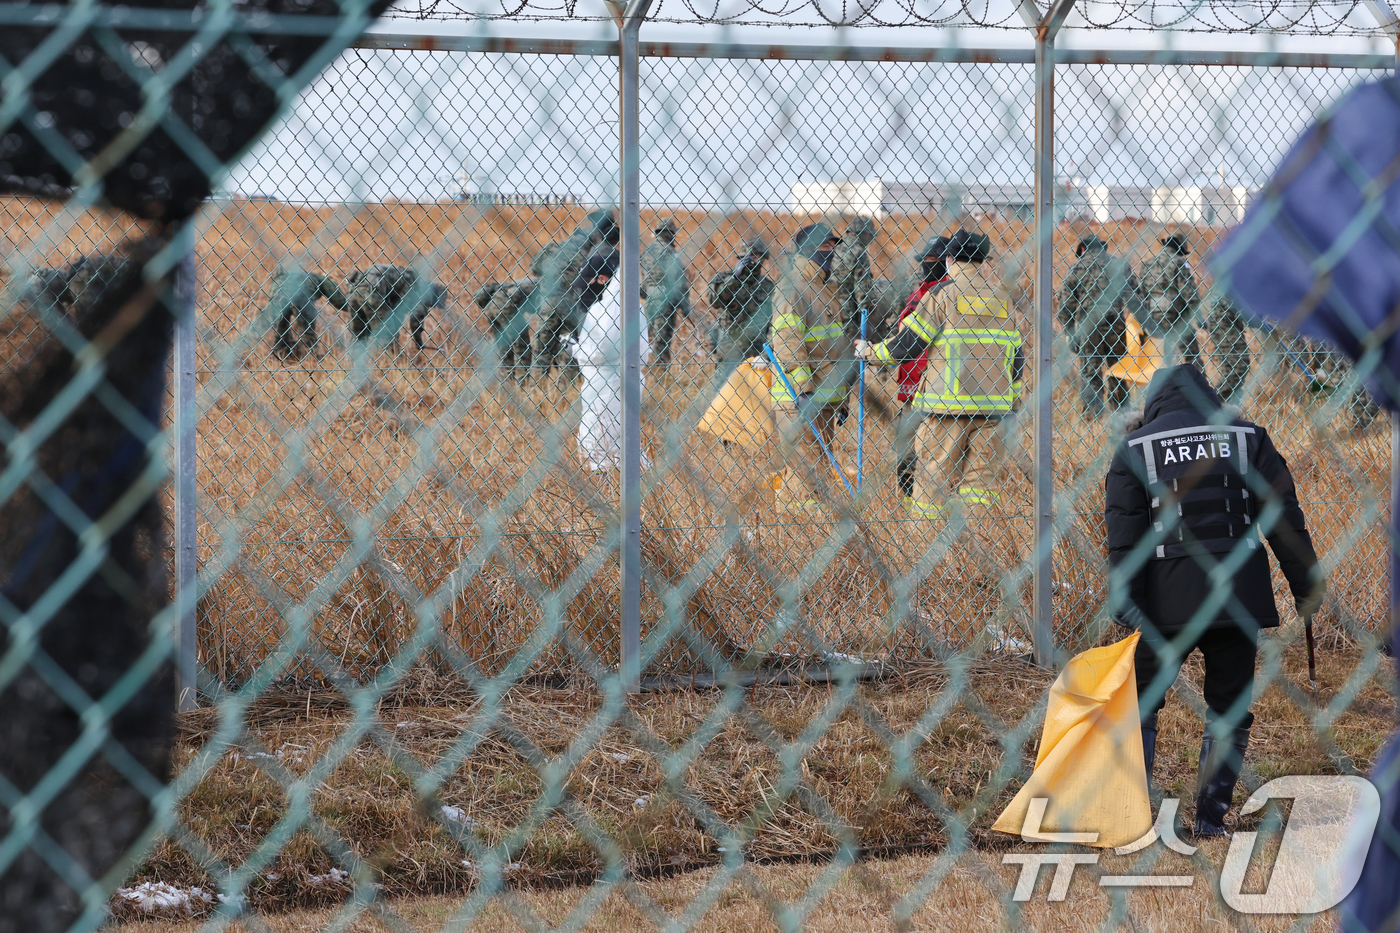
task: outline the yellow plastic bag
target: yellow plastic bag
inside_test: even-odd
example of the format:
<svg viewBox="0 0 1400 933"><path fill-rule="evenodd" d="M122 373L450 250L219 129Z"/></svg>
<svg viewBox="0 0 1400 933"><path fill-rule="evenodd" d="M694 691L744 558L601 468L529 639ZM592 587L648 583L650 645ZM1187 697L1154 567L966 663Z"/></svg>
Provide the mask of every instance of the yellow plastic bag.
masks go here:
<svg viewBox="0 0 1400 933"><path fill-rule="evenodd" d="M766 445L775 433L771 387L772 371L754 369L751 360L739 365L721 389L698 424L696 429L727 441L738 443L751 450L757 450Z"/></svg>
<svg viewBox="0 0 1400 933"><path fill-rule="evenodd" d="M1103 847L1123 846L1141 839L1153 826L1142 748L1133 654L1141 635L1136 633L1117 643L1087 651L1072 658L1051 688L1038 756L1033 774L993 826L994 830L1040 841L1063 841L1047 834L1078 833L1098 834L1096 840L1080 839L1085 844ZM1027 814L1036 798L1048 800L1038 826L1026 826Z"/></svg>
<svg viewBox="0 0 1400 933"><path fill-rule="evenodd" d="M1142 386L1148 385L1154 373L1162 367L1164 360L1160 341L1147 335L1145 330L1132 314L1125 314L1126 340L1126 353L1119 361L1108 368L1108 375Z"/></svg>

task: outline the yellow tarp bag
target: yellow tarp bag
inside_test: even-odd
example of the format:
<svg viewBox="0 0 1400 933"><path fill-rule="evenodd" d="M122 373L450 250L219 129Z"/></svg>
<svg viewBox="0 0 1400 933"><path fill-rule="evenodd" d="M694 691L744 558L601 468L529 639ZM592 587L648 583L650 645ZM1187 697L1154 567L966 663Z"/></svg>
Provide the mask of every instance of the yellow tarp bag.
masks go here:
<svg viewBox="0 0 1400 933"><path fill-rule="evenodd" d="M746 361L738 366L720 390L697 426L698 430L754 450L764 447L776 432L771 393L772 370L768 369L759 370L752 365L752 361Z"/></svg>
<svg viewBox="0 0 1400 933"><path fill-rule="evenodd" d="M1051 687L1035 771L993 826L994 830L1045 842L1068 841L1047 835L1064 833L1097 834L1096 840L1074 840L1101 847L1125 846L1142 838L1153 826L1142 748L1133 654L1141 635L1136 633L1117 643L1075 655ZM1037 797L1047 800L1039 825L1025 825Z"/></svg>
<svg viewBox="0 0 1400 933"><path fill-rule="evenodd" d="M1126 353L1120 360L1107 369L1108 375L1142 386L1148 385L1154 373L1163 366L1164 360L1161 342L1148 336L1144 328L1132 314L1125 314L1126 333L1125 337Z"/></svg>

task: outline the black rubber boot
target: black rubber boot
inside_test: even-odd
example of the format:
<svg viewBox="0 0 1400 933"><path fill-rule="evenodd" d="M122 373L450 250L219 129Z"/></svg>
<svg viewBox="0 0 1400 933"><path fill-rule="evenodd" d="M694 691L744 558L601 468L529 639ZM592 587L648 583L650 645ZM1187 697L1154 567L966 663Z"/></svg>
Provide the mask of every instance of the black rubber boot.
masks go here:
<svg viewBox="0 0 1400 933"><path fill-rule="evenodd" d="M1152 787L1152 776L1155 757L1155 747L1158 733L1157 724L1157 716L1154 714L1142 722L1141 729L1144 763L1148 786Z"/></svg>
<svg viewBox="0 0 1400 933"><path fill-rule="evenodd" d="M1228 836L1223 820L1231 805L1234 790L1242 767L1251 729L1247 726L1235 730L1230 746L1222 748L1212 736L1208 727L1203 739L1198 772L1198 790L1195 829L1196 837Z"/></svg>
<svg viewBox="0 0 1400 933"><path fill-rule="evenodd" d="M917 454L909 454L899 460L896 469L898 484L902 497L913 497L914 482L918 467Z"/></svg>

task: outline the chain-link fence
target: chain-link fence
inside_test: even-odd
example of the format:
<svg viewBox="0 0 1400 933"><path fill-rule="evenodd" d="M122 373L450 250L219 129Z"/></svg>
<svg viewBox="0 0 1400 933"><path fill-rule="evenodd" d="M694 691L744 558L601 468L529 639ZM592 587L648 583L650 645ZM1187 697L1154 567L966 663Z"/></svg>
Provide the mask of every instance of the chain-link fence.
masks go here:
<svg viewBox="0 0 1400 933"><path fill-rule="evenodd" d="M456 591L440 622L463 652L489 669L518 654L544 609L519 575L555 588L607 541L604 472L611 434L590 428L598 401L571 350L587 315L575 309L561 328L544 307L548 251L562 242L573 260L616 265L616 247L587 228L617 174L608 58L361 49L326 73L204 229L201 240L200 562L225 550L224 529L237 529L238 557L201 596L201 661L227 683L243 682L284 637L287 607L313 600L316 637L347 671L368 676L412 637L415 594ZM767 430L769 402L712 425L708 411L742 361L761 354L799 229L821 222L846 235L835 251L845 283L831 290L854 332L863 306L872 339L890 332L921 279L920 249L965 225L990 232L995 260L1014 292L1015 330L1032 345L1032 71L1028 65L653 57L642 60L644 287L671 261L676 278L662 311L649 293L642 453L650 461L642 521L650 556L669 576L694 575L685 618L731 660L757 648L765 665L820 665L833 655L877 663L939 656L993 633L978 649L1013 655L1031 651L1028 581L998 589L1005 569L1029 570L1033 510L1032 418L1019 409L1000 421L987 502L963 544L939 539L946 527L913 509L917 414L894 366L875 371L838 401L830 453L850 475L824 494L861 484L855 540L830 502L796 518L779 488L781 473L740 430ZM1058 105L1062 160L1054 279L1064 334L1056 352L1057 496L1067 520L1058 539L1054 583L1055 643L1069 650L1093 644L1105 631L1098 483L1123 425L1108 413L1140 406L1146 371L1104 376L1127 352L1122 332L1074 357L1074 301L1064 292L1082 240L1097 237L1126 262L1138 286L1167 234L1183 234L1190 279L1180 290L1204 337L1203 368L1240 406L1278 426L1285 448L1319 463L1302 488L1304 505L1329 514L1321 535L1348 625L1377 630L1384 615L1384 548L1382 496L1390 456L1385 421L1339 362L1223 316L1198 258L1242 211L1287 143L1316 111L1366 75L1351 69L1065 66ZM278 265L296 254L351 302L357 276L418 268L446 289L440 306L428 307L422 348L408 332L351 394L355 312L317 294L324 313L303 323L286 309ZM616 558L601 558L563 616L597 656L617 663ZM363 515L387 497L369 563L320 592L356 541L341 504ZM677 642L655 645L648 676L710 670L695 651ZM318 204L354 193L414 192L417 199L351 210ZM513 530L481 561L483 510ZM535 672L555 677L572 668L565 653L535 658ZM289 435L299 436L307 469L285 476ZM404 100L443 103L404 125ZM642 621L647 630L666 610L650 590ZM1244 118L1263 109L1278 116L1264 126Z"/></svg>
<svg viewBox="0 0 1400 933"><path fill-rule="evenodd" d="M900 928L927 922L940 892L974 899L990 924L1021 925L1026 896L998 862L991 821L1026 779L1053 672L1073 654L1122 638L1125 606L1104 477L1141 421L1152 375L1181 360L1197 365L1234 416L1264 429L1286 458L1330 592L1315 619L1334 699L1319 710L1295 687L1297 622L1263 638L1256 710L1278 727L1249 752L1246 785L1302 770L1352 773L1371 764L1393 712L1393 679L1378 647L1387 626L1392 425L1344 354L1265 324L1214 281L1203 259L1243 219L1299 131L1390 62L1384 56L1105 52L1006 50L644 44L629 85L627 43L473 36L373 37L306 72L230 38L244 64L292 105L237 163L181 134L220 120L219 106L160 96L180 80L178 51L91 26L98 51L153 87L120 126L158 126L218 187L186 225L155 208L160 188L106 206L66 110L38 111L7 83L3 158L37 144L76 179L67 200L47 200L18 155L0 211L6 241L5 512L5 703L52 697L64 747L0 776L0 871L64 904L44 929L93 928L108 909L230 916L318 903L398 917L387 895L457 892L456 920L489 922L494 903L528 927L601 921L607 897L624 897L642 925L696 924L742 884L782 929L801 927L854 876ZM1249 732L1238 683L1224 702L1209 659L1173 691L1162 734L1216 722ZM91 800L112 780L131 815L113 845L87 854L57 816L77 775ZM167 774L159 671L167 658L218 719L188 708ZM788 895L749 872L745 859L818 856L826 866ZM133 608L110 658L83 626L82 596ZM1330 35L1364 32L1355 9L1313 4L1270 14ZM1248 546L1276 532L1278 496L1244 481ZM929 854L906 882L860 869L860 850ZM1228 7L1111 14L1122 29L1169 14L1224 33ZM636 879L710 866L682 908ZM162 410L141 367L179 319ZM1205 567L1216 591L1250 570L1218 550L1175 557ZM523 892L566 882L589 884L557 919ZM1186 631L1249 613L1207 592ZM1160 764L1157 787L1194 795L1195 762ZM1157 500L1135 552L1177 539ZM1303 599L1293 566L1272 564L1277 605ZM747 10L686 13L686 22L750 23ZM72 539L68 564L43 550L59 524ZM1153 921L1155 908L1118 898L1104 909ZM1010 5L970 24L1010 26L1026 15ZM887 11L861 26L947 18ZM1230 460L1184 445L1166 462ZM138 185L160 155L122 169ZM44 133L58 121L80 158ZM34 729L7 739L20 762Z"/></svg>

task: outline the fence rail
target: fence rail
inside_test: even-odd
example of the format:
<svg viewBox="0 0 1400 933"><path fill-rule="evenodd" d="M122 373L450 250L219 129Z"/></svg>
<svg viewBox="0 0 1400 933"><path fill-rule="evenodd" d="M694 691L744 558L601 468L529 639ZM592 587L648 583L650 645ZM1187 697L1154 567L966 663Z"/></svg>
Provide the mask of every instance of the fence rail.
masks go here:
<svg viewBox="0 0 1400 933"><path fill-rule="evenodd" d="M1262 190L1297 133L1351 90L1396 65L1395 55L1057 48L1066 3L1037 15L1034 48L839 46L645 40L648 4L636 4L618 41L441 34L365 34L305 87L186 228L98 208L96 188L78 186L66 204L0 194L6 258L0 388L24 384L44 340L72 350L74 386L25 410L0 397L1 485L14 528L71 529L75 565L134 607L146 581L121 576L147 552L168 554L174 583L147 615L154 646L87 696L83 670L56 673L39 641L49 603L9 599L30 552L4 551L0 691L49 690L55 709L106 724L168 656L186 729L168 781L161 750L137 753L73 727L102 784L109 763L158 830L120 847L146 880L221 887L189 910L227 918L268 904L374 902L377 892L472 891L467 917L495 898L535 923L506 881L587 878L656 921L664 912L630 878L714 865L696 911L733 883L746 857L828 856L829 868L781 924L792 929L847 875L859 849L937 850L935 860L879 894L903 923L936 891L983 884L1007 927L1026 920L992 857L991 822L1025 776L1052 677L1072 654L1119 638L1113 611L1124 573L1108 571L1103 479L1159 365L1188 359L1286 455L1331 590L1316 620L1333 705L1314 708L1299 691L1295 586L1272 564L1283 629L1260 638L1256 709L1280 727L1257 739L1246 783L1306 766L1335 771L1370 765L1394 709L1394 679L1378 648L1389 626L1390 496L1400 432L1362 387L1370 366L1242 315L1201 262ZM920 410L940 389L897 365L860 369L850 350L862 327L875 345L895 339L902 313L936 306L935 237L985 233L991 256L952 271L986 289L999 362L1016 388L976 393L978 418ZM144 444L152 463L139 485L169 514L170 547L151 529L116 538L133 497L86 519L63 499L82 473L53 432L82 399ZM25 871L69 885L91 929L109 905L116 854L78 872L34 813L64 805L47 773L14 778L0 754L0 873L25 850ZM147 431L106 381L138 382L108 363L109 331L69 332L144 296L145 282L175 324L164 421ZM129 53L122 75L172 75L186 60L116 32L202 28L184 12L101 10L75 58ZM238 30L333 35L343 18L231 18L239 59L272 74ZM1163 717L1164 737L1222 719L1189 668ZM1195 793L1194 764L1164 758L1159 773L1172 792ZM67 12L2 8L0 20L26 26ZM161 498L154 452L168 438L172 496ZM44 143L58 108L21 119ZM76 751L51 773L79 774ZM841 240L825 258L821 223Z"/></svg>

